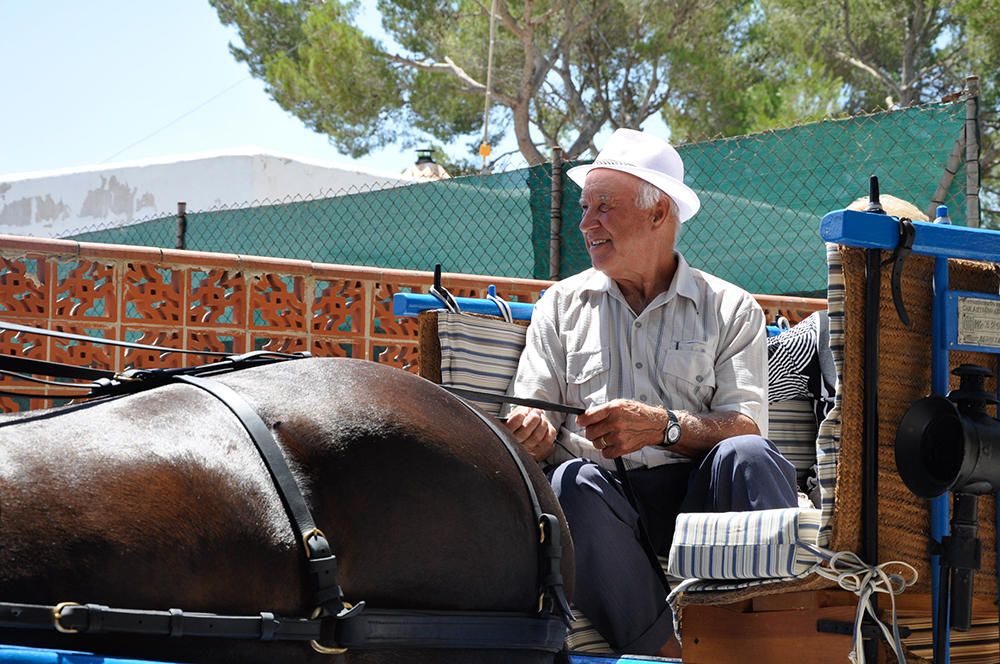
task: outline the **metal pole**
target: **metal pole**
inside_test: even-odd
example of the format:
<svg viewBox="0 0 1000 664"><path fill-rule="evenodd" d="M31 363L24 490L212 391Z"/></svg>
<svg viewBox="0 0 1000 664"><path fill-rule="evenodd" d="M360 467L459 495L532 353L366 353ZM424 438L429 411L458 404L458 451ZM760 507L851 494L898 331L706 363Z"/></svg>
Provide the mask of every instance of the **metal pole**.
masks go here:
<svg viewBox="0 0 1000 664"><path fill-rule="evenodd" d="M561 210L562 202L562 148L555 146L552 152L550 221L549 270L549 279L558 281L560 274L560 253L562 218Z"/></svg>
<svg viewBox="0 0 1000 664"><path fill-rule="evenodd" d="M186 209L186 202L177 202L177 228L175 248L182 250L186 248L186 230L187 226Z"/></svg>
<svg viewBox="0 0 1000 664"><path fill-rule="evenodd" d="M966 150L966 143L965 136L966 130L964 125L959 137L955 142L947 163L945 167L945 171L938 184L926 213L929 219L934 219L936 216L936 208L940 205L944 204L946 197L961 164Z"/></svg>
<svg viewBox="0 0 1000 664"><path fill-rule="evenodd" d="M862 419L863 433L862 478L862 558L870 565L878 565L878 459L879 425L878 393L881 278L881 250L868 248L865 252L866 262L864 313L864 347L863 374L864 390ZM869 184L869 212L885 213L879 202L880 197L878 179L872 175ZM877 642L875 636L864 639L863 649L866 661L877 662ZM878 611L877 596L871 595L872 609Z"/></svg>
<svg viewBox="0 0 1000 664"><path fill-rule="evenodd" d="M931 343L932 347L931 370L932 394L944 396L949 392L949 373L950 353L945 332L946 298L949 286L948 258L935 256L934 264ZM932 612L933 660L936 664L947 664L950 658L950 645L949 641L950 575L947 569L942 569L940 553L932 553L930 557ZM941 543L950 531L950 492L930 500L930 525L931 551L939 552Z"/></svg>
<svg viewBox="0 0 1000 664"><path fill-rule="evenodd" d="M966 121L965 125L966 145L966 226L974 228L980 227L980 209L979 200L980 178L978 109L979 81L978 76L968 76L966 80Z"/></svg>

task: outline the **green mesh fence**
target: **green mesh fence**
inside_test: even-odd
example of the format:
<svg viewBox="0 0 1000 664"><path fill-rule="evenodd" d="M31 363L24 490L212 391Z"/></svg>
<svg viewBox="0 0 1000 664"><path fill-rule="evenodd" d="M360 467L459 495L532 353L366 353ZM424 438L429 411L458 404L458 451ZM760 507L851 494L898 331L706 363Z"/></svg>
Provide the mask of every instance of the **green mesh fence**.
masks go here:
<svg viewBox="0 0 1000 664"><path fill-rule="evenodd" d="M910 201L926 213L966 119L963 103L920 107L805 125L783 130L681 146L677 148L686 166L686 181L697 191L702 203L701 211L683 226L678 248L692 265L756 293L825 295L827 277L824 246L818 232L821 217L867 194L869 175L878 175L882 192ZM571 275L589 266L589 258L577 232L572 231L579 222L579 189L566 177L562 210L563 228L560 277ZM945 198L954 224L965 224L965 171L959 168ZM548 246L535 248L546 260L539 266L548 270Z"/></svg>
<svg viewBox="0 0 1000 664"><path fill-rule="evenodd" d="M868 175L879 175L882 191L906 199L927 210L966 118L964 103L926 106L804 125L783 130L681 146L689 183L701 196L702 212L684 225L678 247L691 264L756 293L824 295L826 282L825 250L817 232L821 216L867 194ZM446 271L514 277L549 278L551 164L486 176L474 176L374 190L353 190L323 199L188 213L185 247L194 250L270 256L334 263L425 270L440 262ZM584 270L590 263L579 232L579 188L564 176L571 164L563 164L559 277ZM118 228L100 229L73 236L79 240L166 247L175 246L178 223L171 217ZM945 198L955 224L964 224L964 170L959 168Z"/></svg>

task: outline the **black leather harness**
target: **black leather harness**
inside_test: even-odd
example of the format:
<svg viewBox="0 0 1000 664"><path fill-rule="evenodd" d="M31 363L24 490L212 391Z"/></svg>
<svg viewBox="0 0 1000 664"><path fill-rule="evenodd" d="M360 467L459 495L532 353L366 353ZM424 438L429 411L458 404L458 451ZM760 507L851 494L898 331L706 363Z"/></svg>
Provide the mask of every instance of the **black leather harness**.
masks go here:
<svg viewBox="0 0 1000 664"><path fill-rule="evenodd" d="M526 469L518 454L497 424L463 400L459 401L495 433L516 465L524 483L538 527L538 603L535 613L369 609L362 600L353 606L346 602L337 579L337 560L324 534L317 528L311 512L270 429L246 400L231 388L206 376L269 362L308 357L308 354L279 354L259 352L229 358L220 362L181 369L135 370L122 375L45 363L47 372L61 366L66 372L48 374L91 380L92 384L58 383L67 387L89 387L92 396L111 396L137 392L168 383L183 383L208 392L227 406L247 430L270 473L294 529L302 545L317 607L310 617L287 618L268 611L253 615L227 615L187 612L177 609L153 611L64 602L54 606L0 602L0 628L52 629L71 634L136 634L243 639L309 641L314 649L325 654L338 654L350 649L491 649L559 652L563 647L571 614L561 576L561 533L557 517L543 511ZM4 355L0 361L0 372L41 372L38 361Z"/></svg>

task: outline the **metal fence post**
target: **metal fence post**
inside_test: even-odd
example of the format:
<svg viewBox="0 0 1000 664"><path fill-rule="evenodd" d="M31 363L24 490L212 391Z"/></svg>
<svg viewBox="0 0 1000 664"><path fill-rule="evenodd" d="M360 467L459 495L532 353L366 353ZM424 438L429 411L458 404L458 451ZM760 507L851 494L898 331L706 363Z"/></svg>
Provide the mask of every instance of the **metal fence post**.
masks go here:
<svg viewBox="0 0 1000 664"><path fill-rule="evenodd" d="M974 75L966 78L966 87L968 96L966 102L966 123L965 128L966 144L966 226L978 228L981 224L979 198L980 181L978 107L979 103L979 77Z"/></svg>
<svg viewBox="0 0 1000 664"><path fill-rule="evenodd" d="M550 221L549 266L549 279L558 281L560 273L560 253L562 218L561 212L562 200L562 149L558 146L554 146L552 153Z"/></svg>
<svg viewBox="0 0 1000 664"><path fill-rule="evenodd" d="M946 197L961 164L966 150L966 130L964 126L949 156L947 164L930 203L926 211L927 217L933 220L936 216L936 210L937 206L944 204Z"/></svg>
<svg viewBox="0 0 1000 664"><path fill-rule="evenodd" d="M177 228L175 248L182 250L186 248L186 229L187 225L186 210L186 202L177 202Z"/></svg>

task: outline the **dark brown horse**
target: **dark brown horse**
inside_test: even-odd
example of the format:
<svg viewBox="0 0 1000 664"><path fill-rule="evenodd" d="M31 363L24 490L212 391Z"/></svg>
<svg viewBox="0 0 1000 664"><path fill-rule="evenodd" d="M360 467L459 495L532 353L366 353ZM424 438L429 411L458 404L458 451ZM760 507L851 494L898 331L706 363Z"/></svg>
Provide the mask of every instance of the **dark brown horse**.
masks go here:
<svg viewBox="0 0 1000 664"><path fill-rule="evenodd" d="M242 425L218 399L190 385L170 385L132 396L0 418L0 601L47 604L69 601L131 608L255 615L262 611L307 618L313 606L299 544L267 471ZM537 527L522 478L510 456L492 430L443 389L405 372L358 360L304 359L240 371L217 378L244 396L274 433L340 563L338 576L348 601L364 600L370 608L532 611L538 599ZM544 662L555 659L543 653L467 651L351 652L339 657L322 656L301 642L270 643L190 638L65 635L38 630L0 630L0 642L87 650L136 657L183 661L250 662ZM563 577L572 581L572 554L564 520L545 479L527 455L521 455L545 511L559 515L564 542Z"/></svg>

